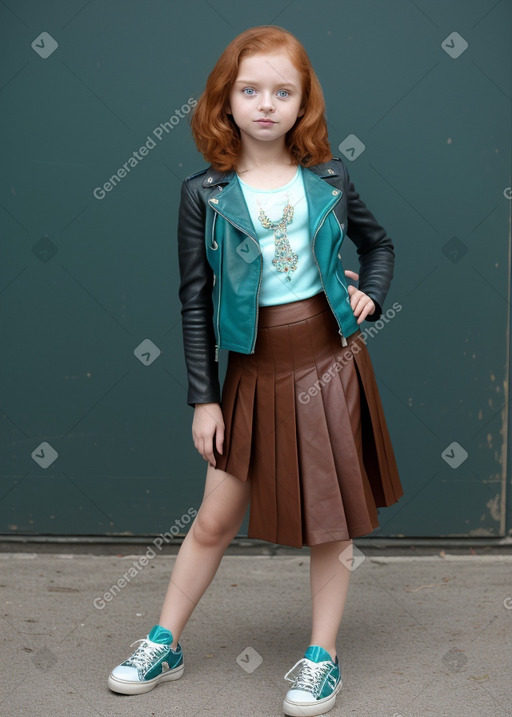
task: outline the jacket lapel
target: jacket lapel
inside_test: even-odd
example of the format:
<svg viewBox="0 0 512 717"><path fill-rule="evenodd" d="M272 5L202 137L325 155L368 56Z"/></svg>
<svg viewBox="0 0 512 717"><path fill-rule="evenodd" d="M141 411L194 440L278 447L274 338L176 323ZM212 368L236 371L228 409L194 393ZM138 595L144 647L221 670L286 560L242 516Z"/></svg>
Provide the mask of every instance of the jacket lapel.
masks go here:
<svg viewBox="0 0 512 717"><path fill-rule="evenodd" d="M226 172L220 172L209 167L203 180L203 187L218 188L208 199L209 205L245 233L257 239L257 235L241 188L238 182L234 171ZM303 172L304 187L308 206L310 238L313 239L325 214L341 199L342 191L325 182L322 177L332 177L338 175L327 163L309 168L302 168Z"/></svg>
<svg viewBox="0 0 512 717"><path fill-rule="evenodd" d="M309 218L310 238L312 242L325 214L333 208L341 198L343 192L326 182L316 172L304 167L303 170L304 186L309 208ZM314 169L323 166L318 164ZM332 176L329 173L325 176Z"/></svg>
<svg viewBox="0 0 512 717"><path fill-rule="evenodd" d="M218 172L210 167L207 172L203 181L203 186L208 187L218 187L217 192L212 193L208 200L209 205L236 226L240 228L247 234L257 239L256 232L248 210L242 190L238 182L234 171L228 172Z"/></svg>

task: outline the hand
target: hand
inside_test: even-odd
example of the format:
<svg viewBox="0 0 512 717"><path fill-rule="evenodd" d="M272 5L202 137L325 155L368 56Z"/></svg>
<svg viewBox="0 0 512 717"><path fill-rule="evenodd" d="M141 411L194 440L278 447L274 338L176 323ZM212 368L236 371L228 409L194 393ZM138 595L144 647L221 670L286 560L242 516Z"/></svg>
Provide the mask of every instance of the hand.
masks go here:
<svg viewBox="0 0 512 717"><path fill-rule="evenodd" d="M195 404L194 414L192 426L192 434L195 447L204 459L207 460L214 468L216 463L213 450L213 437L215 436L217 451L222 455L224 436L224 421L220 404L216 403L206 403L204 404Z"/></svg>
<svg viewBox="0 0 512 717"><path fill-rule="evenodd" d="M359 317L356 323L361 324L367 316L375 313L376 308L375 304L369 296L352 285L348 285L348 291L350 298L351 307L354 313L355 317ZM359 275L351 270L346 270L344 275L356 281L359 279Z"/></svg>

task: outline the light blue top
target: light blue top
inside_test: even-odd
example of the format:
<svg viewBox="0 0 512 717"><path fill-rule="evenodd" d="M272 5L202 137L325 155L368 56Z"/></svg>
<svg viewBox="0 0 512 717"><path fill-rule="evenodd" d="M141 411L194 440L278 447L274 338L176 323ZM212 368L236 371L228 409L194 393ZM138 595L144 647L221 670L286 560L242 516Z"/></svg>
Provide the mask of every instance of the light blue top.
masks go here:
<svg viewBox="0 0 512 717"><path fill-rule="evenodd" d="M273 190L262 190L251 187L238 178L259 242L263 259L263 271L259 299L259 306L287 303L300 300L315 295L323 290L318 269L312 251L308 225L308 206L303 183L302 171L300 164L294 178L284 186ZM259 218L260 208L263 208L265 215L273 222L278 222L283 216L283 211L288 202L294 207L293 220L286 226L287 237L293 252L298 255L296 270L286 273L280 272L272 262L275 255L275 245L274 230L263 226ZM289 274L291 280L286 279Z"/></svg>

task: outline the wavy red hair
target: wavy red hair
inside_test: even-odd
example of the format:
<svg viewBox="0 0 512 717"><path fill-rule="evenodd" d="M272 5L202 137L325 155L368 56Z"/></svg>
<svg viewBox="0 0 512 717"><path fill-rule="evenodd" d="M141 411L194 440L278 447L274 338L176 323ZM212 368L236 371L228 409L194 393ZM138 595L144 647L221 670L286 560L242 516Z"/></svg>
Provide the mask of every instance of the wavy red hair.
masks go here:
<svg viewBox="0 0 512 717"><path fill-rule="evenodd" d="M198 101L191 118L191 129L197 148L212 166L222 172L235 169L241 146L240 131L225 109L231 89L237 77L241 60L252 55L284 49L288 52L290 60L302 77L302 105L304 113L287 133L285 140L289 152L296 161L306 167L328 161L332 156L329 144L325 114L325 104L322 89L303 45L288 31L278 26L264 25L251 28L236 36L222 53L207 80L205 89Z"/></svg>

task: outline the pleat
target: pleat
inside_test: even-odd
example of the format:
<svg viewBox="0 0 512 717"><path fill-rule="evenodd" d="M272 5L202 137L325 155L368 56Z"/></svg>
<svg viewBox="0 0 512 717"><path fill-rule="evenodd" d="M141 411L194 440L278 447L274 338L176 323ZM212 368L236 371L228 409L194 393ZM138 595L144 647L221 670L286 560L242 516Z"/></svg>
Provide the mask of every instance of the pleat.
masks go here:
<svg viewBox="0 0 512 717"><path fill-rule="evenodd" d="M266 536L270 542L276 542L278 517L276 456L275 389L275 369L272 361L268 359L258 361L258 373L255 391L254 412L253 448L251 456L250 478L251 482L251 505L248 531L250 536ZM268 337L269 329L263 328L261 332L262 344Z"/></svg>
<svg viewBox="0 0 512 717"><path fill-rule="evenodd" d="M307 544L315 544L319 542L329 542L348 538L348 528L342 498L336 479L336 468L321 390L311 391L311 387L319 386L321 377L317 364L313 361L312 366L296 375L296 388L301 400L297 404L297 427L301 473L301 484L304 507L304 537ZM314 357L313 342L316 336L311 337L311 324L315 322L316 317L305 322L294 331L294 354L299 359L301 353Z"/></svg>
<svg viewBox="0 0 512 717"><path fill-rule="evenodd" d="M360 351L354 353L354 361L363 389L365 409L365 451L369 453L368 460L373 478L372 490L378 507L384 507L394 504L403 494L395 456L386 422L381 399L367 347L360 340Z"/></svg>
<svg viewBox="0 0 512 717"><path fill-rule="evenodd" d="M277 533L275 542L281 544L290 544L299 546L303 544L303 522L299 460L297 445L297 427L295 379L293 371L288 370L275 361L276 370L275 383L275 424ZM283 329L281 340L287 343L286 350L289 354L291 350L291 332Z"/></svg>
<svg viewBox="0 0 512 717"><path fill-rule="evenodd" d="M369 354L359 332L348 338L348 347L342 347L336 322L323 293L291 305L260 307L260 325L254 354L230 353L221 402L225 424L224 455L216 455L218 467L251 484L251 496L248 537L295 547L345 540L372 532L378 525L377 507L391 505L403 494L395 459Z"/></svg>
<svg viewBox="0 0 512 717"><path fill-rule="evenodd" d="M330 443L333 449L339 488L342 498L350 536L355 537L369 533L378 526L378 516L374 497L368 477L363 454L363 437L362 416L362 408L365 400L350 345L341 351L339 345L333 346L333 359L323 364L322 373L325 377L334 372L334 378L330 379L329 390L323 391L324 410L328 420ZM342 414L346 420L339 420Z"/></svg>
<svg viewBox="0 0 512 717"><path fill-rule="evenodd" d="M223 414L225 427L225 434L222 456L214 449L216 460L216 467L229 473L244 481L248 480L251 463L253 421L254 417L254 401L256 385L256 371L243 371L238 355L234 353L229 355L229 363L224 384L221 406Z"/></svg>
<svg viewBox="0 0 512 717"><path fill-rule="evenodd" d="M227 466L231 449L231 434L237 398L237 390L241 376L240 368L234 366L236 359L230 355L228 371L223 385L221 406L223 414L224 422L225 434L222 454L218 454L214 440L214 453L216 460L216 467L223 470L227 470Z"/></svg>
<svg viewBox="0 0 512 717"><path fill-rule="evenodd" d="M255 372L250 372L246 375L242 375L238 385L236 406L231 431L230 464L232 470L228 471L245 481L249 478L252 448L252 441L251 437L253 429L254 413L254 406L257 376Z"/></svg>

